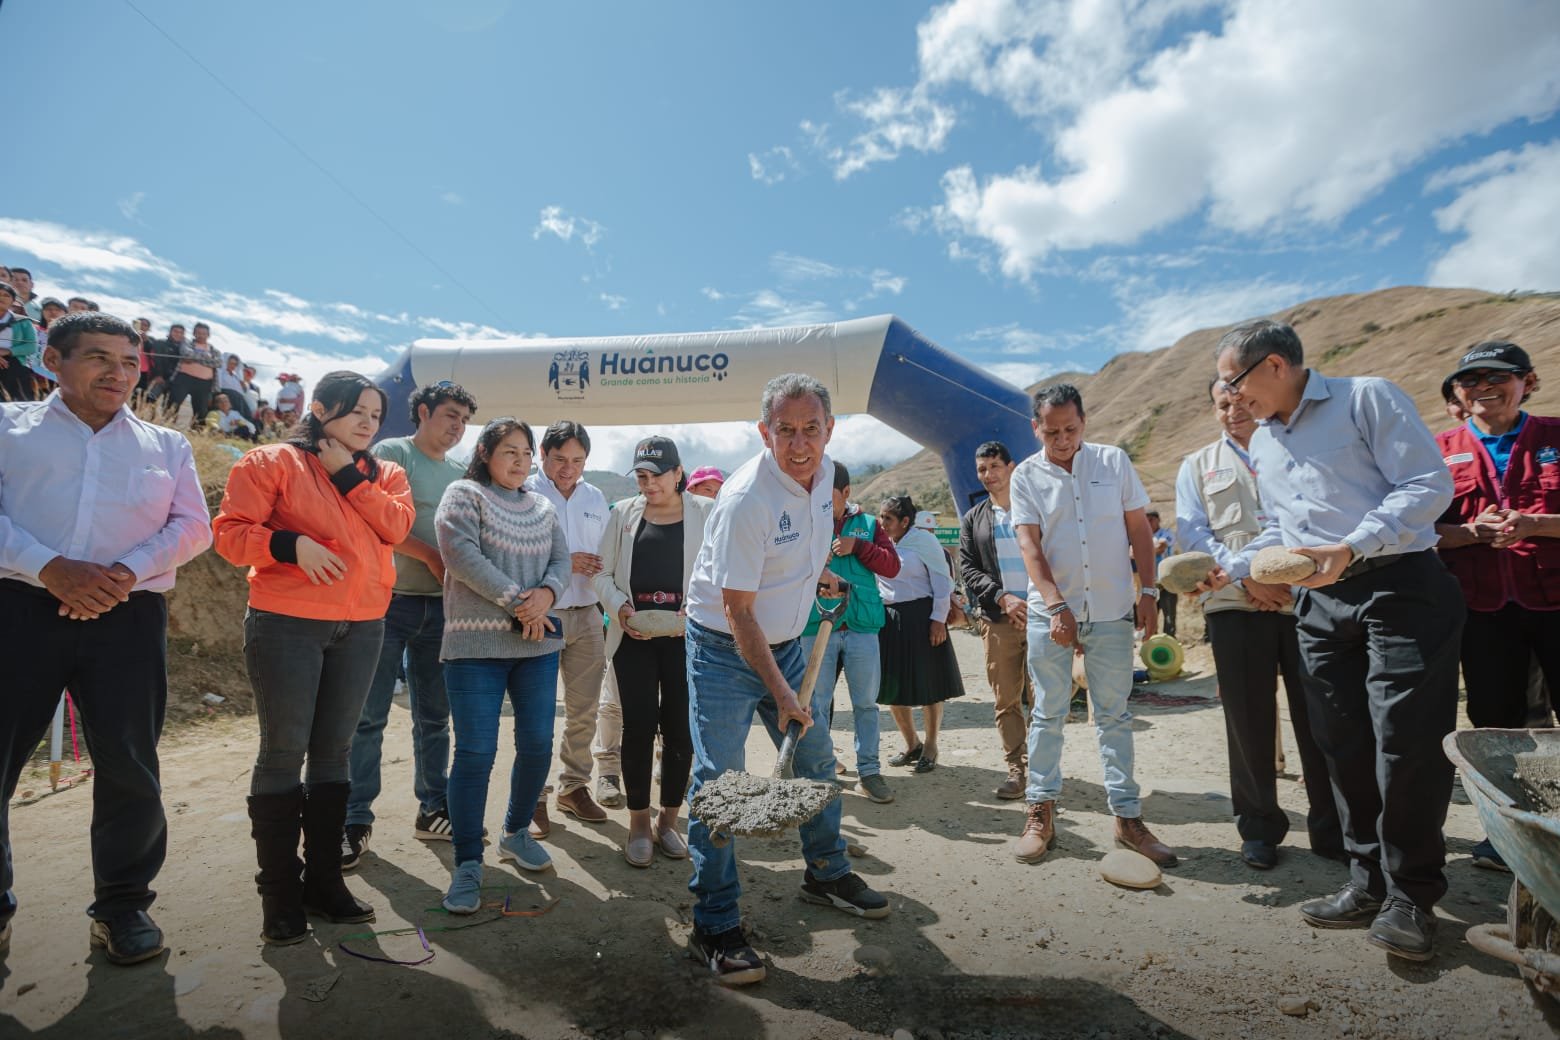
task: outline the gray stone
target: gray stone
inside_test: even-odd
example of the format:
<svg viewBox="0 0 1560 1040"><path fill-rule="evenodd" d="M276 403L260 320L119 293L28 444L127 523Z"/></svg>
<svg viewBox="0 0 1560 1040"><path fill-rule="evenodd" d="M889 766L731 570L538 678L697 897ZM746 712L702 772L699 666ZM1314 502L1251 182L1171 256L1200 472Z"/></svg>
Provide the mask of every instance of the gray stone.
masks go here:
<svg viewBox="0 0 1560 1040"><path fill-rule="evenodd" d="M1160 563L1157 574L1158 584L1171 593L1181 595L1194 593L1198 584L1204 581L1217 564L1214 558L1206 552L1188 552L1168 556Z"/></svg>
<svg viewBox="0 0 1560 1040"><path fill-rule="evenodd" d="M1250 573L1252 578L1260 583L1287 585L1309 577L1316 572L1316 562L1310 558L1291 551L1280 546L1270 546L1259 551L1251 560Z"/></svg>

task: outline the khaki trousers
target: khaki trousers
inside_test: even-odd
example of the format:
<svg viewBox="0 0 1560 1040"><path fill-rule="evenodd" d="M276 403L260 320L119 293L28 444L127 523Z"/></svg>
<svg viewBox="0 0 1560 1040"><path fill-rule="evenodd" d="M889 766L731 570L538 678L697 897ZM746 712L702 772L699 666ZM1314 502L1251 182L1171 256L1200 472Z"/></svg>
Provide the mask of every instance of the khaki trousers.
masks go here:
<svg viewBox="0 0 1560 1040"><path fill-rule="evenodd" d="M621 748L623 729L623 715L615 681L609 676L602 684L598 704L598 714L595 740L592 746L598 776L621 776Z"/></svg>
<svg viewBox="0 0 1560 1040"><path fill-rule="evenodd" d="M591 743L597 728L597 706L602 690L605 665L603 615L594 604L582 607L560 609L555 612L562 619L565 645L559 660L559 675L563 690L564 722L558 750L560 765L557 788L560 796L589 785L592 768Z"/></svg>
<svg viewBox="0 0 1560 1040"><path fill-rule="evenodd" d="M988 681L995 696L995 721L1003 747L1005 760L1010 767L1025 768L1027 747L1027 723L1024 710L1024 700L1032 701L1032 686L1027 666L1027 631L1016 628L1005 620L994 622L986 619L983 634Z"/></svg>

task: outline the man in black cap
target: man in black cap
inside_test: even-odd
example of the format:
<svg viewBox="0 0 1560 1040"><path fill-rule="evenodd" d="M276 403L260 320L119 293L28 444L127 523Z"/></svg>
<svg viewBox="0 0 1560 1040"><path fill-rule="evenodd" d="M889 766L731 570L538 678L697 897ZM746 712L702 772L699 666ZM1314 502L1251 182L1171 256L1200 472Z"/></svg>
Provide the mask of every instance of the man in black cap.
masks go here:
<svg viewBox="0 0 1560 1040"><path fill-rule="evenodd" d="M1560 511L1560 419L1531 415L1522 408L1539 383L1528 353L1513 343L1489 340L1466 351L1449 378L1467 421L1436 436L1454 483L1454 498L1436 526L1441 557L1459 582L1469 611L1460 649L1469 720L1476 727L1521 728L1526 724L1529 659L1535 656L1551 692L1560 680ZM1474 846L1475 864L1505 870L1504 862L1487 838Z"/></svg>

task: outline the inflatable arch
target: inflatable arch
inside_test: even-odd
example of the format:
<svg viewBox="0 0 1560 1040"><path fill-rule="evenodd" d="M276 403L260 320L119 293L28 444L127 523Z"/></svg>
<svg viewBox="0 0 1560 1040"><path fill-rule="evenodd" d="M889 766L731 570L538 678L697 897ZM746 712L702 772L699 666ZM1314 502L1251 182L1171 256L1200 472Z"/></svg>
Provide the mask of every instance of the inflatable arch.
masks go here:
<svg viewBox="0 0 1560 1040"><path fill-rule="evenodd" d="M944 464L955 501L961 513L985 493L974 474L974 451L984 440L1002 440L1017 458L1029 455L1033 440L1027 394L943 350L896 317L886 315L826 324L735 331L591 338L479 340L418 340L377 379L392 401L382 434L389 437L412 433L405 403L416 386L447 379L469 387L479 398L482 416L519 415L537 428L565 417L590 425L654 425L722 421L757 421L762 386L773 376L792 371L809 373L830 387L835 414L867 413L936 453Z"/></svg>

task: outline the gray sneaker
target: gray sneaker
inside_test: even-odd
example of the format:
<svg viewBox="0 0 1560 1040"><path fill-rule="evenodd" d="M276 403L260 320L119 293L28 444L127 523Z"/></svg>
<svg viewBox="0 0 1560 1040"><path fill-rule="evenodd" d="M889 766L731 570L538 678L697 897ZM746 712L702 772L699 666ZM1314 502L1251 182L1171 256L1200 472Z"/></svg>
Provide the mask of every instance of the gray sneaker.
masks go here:
<svg viewBox="0 0 1560 1040"><path fill-rule="evenodd" d="M870 800L877 803L890 803L894 801L894 795L883 777L877 774L860 777L859 786Z"/></svg>
<svg viewBox="0 0 1560 1040"><path fill-rule="evenodd" d="M510 860L523 869L534 872L545 871L553 865L548 852L525 830L511 834L504 831L498 844L500 860Z"/></svg>
<svg viewBox="0 0 1560 1040"><path fill-rule="evenodd" d="M477 913L481 906L481 885L483 877L483 867L480 861L473 860L459 864L454 872L450 886L442 902L443 908L453 914L466 915Z"/></svg>
<svg viewBox="0 0 1560 1040"><path fill-rule="evenodd" d="M618 775L603 775L598 778L596 789L596 802L604 808L619 808L625 804L625 798L620 779Z"/></svg>

